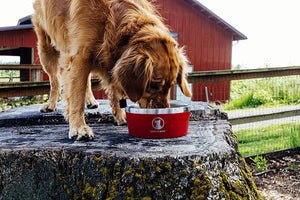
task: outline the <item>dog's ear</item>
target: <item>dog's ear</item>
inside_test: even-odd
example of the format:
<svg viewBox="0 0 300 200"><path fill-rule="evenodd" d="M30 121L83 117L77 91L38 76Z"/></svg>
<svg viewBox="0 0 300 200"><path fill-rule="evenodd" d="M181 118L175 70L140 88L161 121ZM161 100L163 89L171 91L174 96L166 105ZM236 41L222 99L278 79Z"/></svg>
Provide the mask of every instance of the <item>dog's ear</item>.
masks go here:
<svg viewBox="0 0 300 200"><path fill-rule="evenodd" d="M183 66L180 66L178 75L177 79L177 83L179 86L183 94L187 97L191 97L192 95L192 94L188 86L188 85L185 75L183 71L184 71L182 67Z"/></svg>
<svg viewBox="0 0 300 200"><path fill-rule="evenodd" d="M136 102L142 97L145 91L148 81L152 74L152 62L149 58L142 54L141 54L136 50L132 49L128 49L123 53L121 57L116 64L114 68L113 75L114 79L119 83L121 87L125 92L128 97L131 101Z"/></svg>
<svg viewBox="0 0 300 200"><path fill-rule="evenodd" d="M185 70L187 66L188 60L184 54L184 52L183 48L178 48L178 46L176 42L172 39L168 39L170 40L164 41L162 43L165 47L167 53L168 51L168 55L170 59L174 62L175 66L178 66L178 72L176 81L180 88L182 92L185 96L190 97L192 96L192 94L188 86L188 84L186 78Z"/></svg>
<svg viewBox="0 0 300 200"><path fill-rule="evenodd" d="M179 86L183 94L187 97L191 97L192 95L192 94L188 86L188 84L186 78L185 69L187 66L188 61L186 57L184 56L182 48L181 50L180 48L179 53L178 59L179 69L177 79L177 83Z"/></svg>

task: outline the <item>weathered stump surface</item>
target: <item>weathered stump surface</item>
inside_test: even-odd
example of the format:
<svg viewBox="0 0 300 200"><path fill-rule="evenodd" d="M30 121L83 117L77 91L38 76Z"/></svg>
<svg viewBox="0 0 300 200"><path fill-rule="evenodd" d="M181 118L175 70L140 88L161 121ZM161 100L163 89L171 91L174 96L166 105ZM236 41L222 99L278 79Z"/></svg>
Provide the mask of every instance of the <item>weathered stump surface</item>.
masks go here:
<svg viewBox="0 0 300 200"><path fill-rule="evenodd" d="M39 113L39 106L33 106L14 109L0 114L0 182L0 199L138 199L261 199L253 182L252 177L242 157L237 151L237 141L231 130L231 126L226 119L226 115L207 103L192 102L192 111L188 134L184 137L169 139L140 139L129 136L127 126L115 126L106 101L100 101L100 108L86 112L87 121L93 129L95 134L95 140L88 142L68 140L68 126L64 121L60 111L50 114Z"/></svg>

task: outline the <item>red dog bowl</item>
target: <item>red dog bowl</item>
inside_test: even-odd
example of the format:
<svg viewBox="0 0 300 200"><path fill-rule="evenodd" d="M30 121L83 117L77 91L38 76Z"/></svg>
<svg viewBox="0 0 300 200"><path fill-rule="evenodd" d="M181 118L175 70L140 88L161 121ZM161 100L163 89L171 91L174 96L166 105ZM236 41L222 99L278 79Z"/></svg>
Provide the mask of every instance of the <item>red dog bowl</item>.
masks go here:
<svg viewBox="0 0 300 200"><path fill-rule="evenodd" d="M125 108L126 114L129 133L131 136L143 138L171 138L183 136L187 134L190 114L190 107L185 104L170 104L170 108L146 109L139 108L137 105L131 105Z"/></svg>

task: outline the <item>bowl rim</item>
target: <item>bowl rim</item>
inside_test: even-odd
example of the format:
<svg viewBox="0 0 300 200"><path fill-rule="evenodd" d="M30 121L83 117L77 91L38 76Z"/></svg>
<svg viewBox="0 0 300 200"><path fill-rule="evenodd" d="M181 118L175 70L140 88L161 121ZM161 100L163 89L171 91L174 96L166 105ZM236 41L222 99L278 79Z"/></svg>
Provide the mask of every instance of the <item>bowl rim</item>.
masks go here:
<svg viewBox="0 0 300 200"><path fill-rule="evenodd" d="M190 111L190 106L187 104L170 103L170 108L157 108L153 109L145 108L139 108L138 104L136 104L130 105L125 108L125 112L127 113L140 114L173 114L182 113Z"/></svg>

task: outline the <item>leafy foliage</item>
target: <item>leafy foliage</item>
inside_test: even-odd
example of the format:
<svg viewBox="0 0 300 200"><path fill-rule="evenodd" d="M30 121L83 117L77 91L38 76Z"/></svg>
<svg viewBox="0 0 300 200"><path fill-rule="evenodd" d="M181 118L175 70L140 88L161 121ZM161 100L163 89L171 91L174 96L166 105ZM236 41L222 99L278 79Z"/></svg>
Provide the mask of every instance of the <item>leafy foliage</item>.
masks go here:
<svg viewBox="0 0 300 200"><path fill-rule="evenodd" d="M287 76L283 77L263 78L259 79L239 80L231 82L231 90L230 101L222 106L222 109L226 110L230 110L248 108L254 108L260 106L269 106L281 104L293 104L300 103L300 80L299 76Z"/></svg>
<svg viewBox="0 0 300 200"><path fill-rule="evenodd" d="M255 166L255 168L258 172L262 172L267 171L267 161L263 156L259 155L257 155L254 159L250 159L254 162Z"/></svg>

